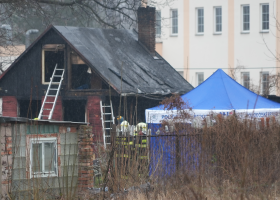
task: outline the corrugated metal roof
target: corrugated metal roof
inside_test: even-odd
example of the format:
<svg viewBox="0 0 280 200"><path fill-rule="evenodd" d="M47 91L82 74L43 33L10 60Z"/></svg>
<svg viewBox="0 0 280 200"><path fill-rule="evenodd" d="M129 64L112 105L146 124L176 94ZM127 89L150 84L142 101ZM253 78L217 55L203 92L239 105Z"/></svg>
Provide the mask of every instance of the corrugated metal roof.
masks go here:
<svg viewBox="0 0 280 200"><path fill-rule="evenodd" d="M127 93L160 94L164 95L177 92L181 94L188 92L193 88L172 66L159 55L156 55L157 59L144 48L138 41L138 36L136 32L131 30L102 29L60 26L54 26L54 28L77 52L97 73L119 93Z"/></svg>

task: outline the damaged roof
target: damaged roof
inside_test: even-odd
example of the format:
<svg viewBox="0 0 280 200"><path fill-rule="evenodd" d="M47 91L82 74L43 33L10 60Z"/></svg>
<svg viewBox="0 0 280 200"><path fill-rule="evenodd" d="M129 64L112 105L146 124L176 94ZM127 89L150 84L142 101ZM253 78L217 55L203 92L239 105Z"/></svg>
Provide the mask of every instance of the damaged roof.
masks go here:
<svg viewBox="0 0 280 200"><path fill-rule="evenodd" d="M138 93L166 95L172 93L178 93L183 94L193 89L192 85L187 82L171 65L158 54L154 56L138 42L138 35L135 31L131 30L102 29L92 28L73 27L63 26L55 26L53 27L84 60L88 64L110 85L119 93L134 94Z"/></svg>

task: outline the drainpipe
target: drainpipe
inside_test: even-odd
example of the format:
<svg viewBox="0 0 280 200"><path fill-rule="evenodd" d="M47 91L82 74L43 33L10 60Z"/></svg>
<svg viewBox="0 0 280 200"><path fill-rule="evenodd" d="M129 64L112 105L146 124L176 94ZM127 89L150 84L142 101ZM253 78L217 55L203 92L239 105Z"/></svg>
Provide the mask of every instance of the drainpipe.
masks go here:
<svg viewBox="0 0 280 200"><path fill-rule="evenodd" d="M3 24L1 27L1 29L5 29L6 31L5 32L5 36L6 44L11 44L12 42L11 43L12 37L12 31L11 26L7 24Z"/></svg>
<svg viewBox="0 0 280 200"><path fill-rule="evenodd" d="M26 49L29 47L30 43L30 36L31 34L35 34L39 32L39 30L37 29L30 29L26 32L25 43Z"/></svg>

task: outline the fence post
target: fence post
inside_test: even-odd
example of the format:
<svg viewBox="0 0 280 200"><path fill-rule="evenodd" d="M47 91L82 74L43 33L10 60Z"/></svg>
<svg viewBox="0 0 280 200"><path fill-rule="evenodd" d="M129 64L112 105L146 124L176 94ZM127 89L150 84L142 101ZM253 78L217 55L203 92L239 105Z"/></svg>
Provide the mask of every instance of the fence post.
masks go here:
<svg viewBox="0 0 280 200"><path fill-rule="evenodd" d="M179 136L180 135L176 134L176 139L175 143L176 149L176 173L179 169L180 161L180 153L179 140Z"/></svg>

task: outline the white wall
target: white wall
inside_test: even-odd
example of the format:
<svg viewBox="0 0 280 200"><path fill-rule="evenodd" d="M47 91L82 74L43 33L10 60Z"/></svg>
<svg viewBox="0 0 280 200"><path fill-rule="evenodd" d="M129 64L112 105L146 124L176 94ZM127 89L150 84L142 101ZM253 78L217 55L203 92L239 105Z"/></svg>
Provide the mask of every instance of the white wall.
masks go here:
<svg viewBox="0 0 280 200"><path fill-rule="evenodd" d="M189 50L188 64L189 72L189 81L193 86L197 87L196 72L204 72L205 81L216 69L221 68L228 74L229 60L229 53L228 46L229 42L228 31L229 30L228 5L229 0L189 0L189 11L184 11L184 0L178 0L173 3L171 7L158 8L162 10L162 17L167 19L169 24L170 8L178 8L179 22L179 30L178 37L170 37L170 28L164 27L162 40L163 44L163 49L162 53L164 58L178 71L183 70L184 64L184 40L183 27L184 23L189 23L189 42L188 46ZM272 74L276 74L276 61L271 52L276 53L276 22L274 18L276 14L276 0L234 0L234 25L234 66L230 67L242 66L246 68L237 72L237 81L241 83L241 72L250 72L250 77L254 85L259 85L261 71L268 71ZM270 15L270 28L269 33L260 33L261 23L261 12L260 3L269 3ZM250 34L241 34L241 5L250 3ZM214 35L214 6L222 6L222 35ZM204 35L196 35L196 8L204 7ZM189 20L184 22L183 12L189 12Z"/></svg>
<svg viewBox="0 0 280 200"><path fill-rule="evenodd" d="M162 53L164 58L178 71L183 71L184 63L183 55L184 51L183 40L184 40L183 25L183 0L177 0L172 3L168 6L159 6L155 9L161 10L161 15L164 20L162 20L162 35L160 40L161 40L163 44L162 47ZM170 17L171 15L170 13L171 9L178 9L178 33L177 37L171 36L171 21Z"/></svg>
<svg viewBox="0 0 280 200"><path fill-rule="evenodd" d="M228 52L227 48L228 34L228 25L226 22L228 21L227 10L227 1L223 0L213 0L209 1L205 0L190 0L189 20L190 32L190 42L189 46L190 52L189 64L190 82L193 86L197 87L197 81L196 72L204 72L204 79L208 78L217 68L227 68L228 64ZM214 6L222 6L222 35L214 35ZM204 35L196 35L196 8L199 7L204 8ZM193 69L195 68L204 68L202 69Z"/></svg>
<svg viewBox="0 0 280 200"><path fill-rule="evenodd" d="M276 51L276 36L275 19L272 17L275 13L275 0L256 0L252 1L248 0L235 0L235 29L234 33L235 43L235 67L239 65L243 66L247 69L241 70L242 71L250 72L250 76L251 80L254 85L259 85L261 71L268 71L275 75L276 72L275 68L276 66L276 62L271 53L270 50L274 52ZM261 15L260 4L262 3L269 3L270 15L270 28L269 33L261 33ZM250 34L242 34L241 23L241 5L248 4L250 5ZM241 78L237 81L241 82Z"/></svg>

